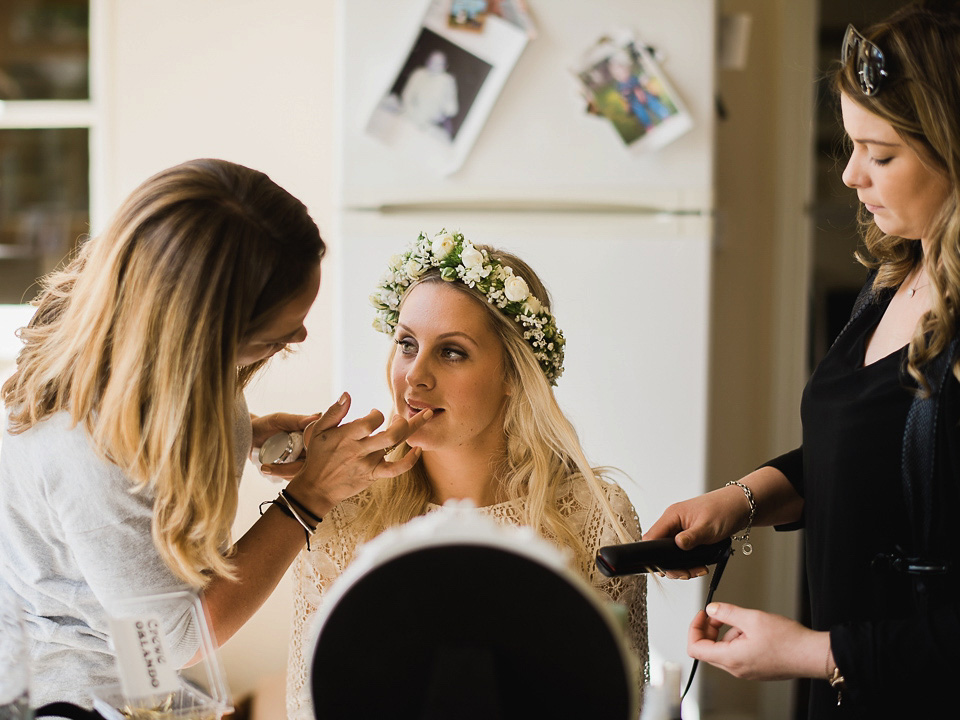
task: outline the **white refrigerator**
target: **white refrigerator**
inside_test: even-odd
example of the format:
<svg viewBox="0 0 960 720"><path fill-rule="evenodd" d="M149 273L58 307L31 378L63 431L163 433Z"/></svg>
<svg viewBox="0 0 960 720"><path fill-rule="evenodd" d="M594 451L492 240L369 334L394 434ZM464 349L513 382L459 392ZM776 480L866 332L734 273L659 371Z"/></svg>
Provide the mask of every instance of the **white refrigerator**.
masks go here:
<svg viewBox="0 0 960 720"><path fill-rule="evenodd" d="M528 260L544 280L553 298L555 316L567 339L565 370L556 389L557 399L574 424L592 464L615 466L645 528L670 504L705 490L709 309L713 231L717 7L714 0L527 0L537 34L500 68L493 60L487 76L496 79L470 127L469 114L460 127L474 133L454 172L439 172L428 162L371 134L368 121L390 90L421 32L428 0L341 0L338 7L339 43L338 209L333 264L337 270L336 385L353 393L355 417L374 407L390 411L384 373L391 340L371 327L374 312L368 300L390 257L423 231L458 230L474 242L503 247ZM585 52L598 38L629 30L652 49L691 121L691 128L657 150L627 145L606 118L586 113L576 76ZM664 580L648 583L651 660L655 679L663 661L679 662L685 677L692 664L685 651L688 625L702 604L706 587L702 579L688 582ZM697 681L685 704L686 717L697 717Z"/></svg>

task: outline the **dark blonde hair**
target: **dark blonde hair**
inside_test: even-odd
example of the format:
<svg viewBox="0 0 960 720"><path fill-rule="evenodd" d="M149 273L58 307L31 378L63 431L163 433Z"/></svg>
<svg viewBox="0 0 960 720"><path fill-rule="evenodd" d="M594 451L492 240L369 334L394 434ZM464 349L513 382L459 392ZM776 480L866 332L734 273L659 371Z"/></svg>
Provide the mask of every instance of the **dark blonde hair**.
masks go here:
<svg viewBox="0 0 960 720"><path fill-rule="evenodd" d="M238 369L238 349L250 335L270 321L273 312L301 292L324 251L324 243L305 206L262 173L224 160L203 159L187 162L154 175L132 193L100 236L86 242L69 265L45 278L31 323L19 332L24 343L14 375L3 385L3 400L11 409L10 432L22 432L58 411L68 411L75 423L83 422L100 453L125 471L135 488L154 494L153 539L164 561L181 579L202 586L212 573L231 577L231 565L224 555L238 503L234 447L235 406L239 392L264 361Z"/></svg>
<svg viewBox="0 0 960 720"><path fill-rule="evenodd" d="M581 566L592 562L575 533L566 523L557 508L557 500L569 481L586 483L607 515L623 543L631 541L611 507L602 486L603 469L591 467L585 456L574 428L557 403L553 391L529 343L523 338L519 325L489 302L483 292L458 281L444 283L436 267L423 274L405 291L404 298L419 284L436 282L469 296L484 313L502 345L506 380L510 393L507 399L504 427L506 454L504 458L493 458L495 476L499 479L498 499L502 501L524 499L523 523L562 546L572 548ZM420 461L410 472L387 483L375 483L371 488L372 499L356 518L360 528L365 526L368 539L389 527L400 524L426 512L432 491ZM511 253L484 245L476 245L477 249L487 251L492 260L510 268L527 283L530 291L549 310L551 305L550 295L541 280L527 263ZM397 348L394 344L388 363L387 378L391 378L389 367ZM403 444L396 454L404 452Z"/></svg>
<svg viewBox="0 0 960 720"><path fill-rule="evenodd" d="M944 204L930 225L929 254L924 260L932 278L931 310L926 314L909 344L908 371L924 388L928 387L920 369L945 349L957 332L958 312L960 308L960 70L960 8L956 2L928 2L910 4L862 33L884 53L887 74L877 95L867 96L861 91L853 61L839 67L834 76L835 89L863 108L888 122L920 159L949 184L950 191ZM922 246L915 240L885 234L866 211L861 208L861 222L866 253L858 253L858 259L867 267L877 269L874 288L894 288L900 285L922 260ZM960 380L960 361L953 368L954 375Z"/></svg>

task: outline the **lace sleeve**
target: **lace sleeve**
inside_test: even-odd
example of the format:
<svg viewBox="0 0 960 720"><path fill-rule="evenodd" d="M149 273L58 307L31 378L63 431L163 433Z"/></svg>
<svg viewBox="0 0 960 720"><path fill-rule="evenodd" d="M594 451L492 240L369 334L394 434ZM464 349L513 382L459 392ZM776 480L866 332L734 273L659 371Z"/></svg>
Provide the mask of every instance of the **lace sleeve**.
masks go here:
<svg viewBox="0 0 960 720"><path fill-rule="evenodd" d="M588 579L612 601L621 606L626 611L627 637L628 643L637 661L637 682L642 701L643 686L649 679L648 622L646 596L646 576L641 574L609 579L596 569L595 563L591 563L588 572ZM606 495L619 523L633 541L639 541L642 535L639 520L632 504L623 489L616 485L610 484L605 487ZM586 545L593 559L600 546L622 543L606 512L597 503L593 510L597 517L596 524L598 530L594 543Z"/></svg>
<svg viewBox="0 0 960 720"><path fill-rule="evenodd" d="M306 642L305 634L310 618L314 616L319 605L306 599L310 591L306 582L307 570L304 550L297 558L294 565L294 585L292 631L288 655L286 700L287 706L287 717L291 720L310 718L309 696L307 688L305 648Z"/></svg>
<svg viewBox="0 0 960 720"><path fill-rule="evenodd" d="M292 631L290 641L287 671L287 720L315 720L311 701L308 673L316 629L314 623L325 593L351 561L360 539L355 529L347 526L358 510L358 500L350 499L343 502L327 515L311 539L311 551L302 550L295 562Z"/></svg>

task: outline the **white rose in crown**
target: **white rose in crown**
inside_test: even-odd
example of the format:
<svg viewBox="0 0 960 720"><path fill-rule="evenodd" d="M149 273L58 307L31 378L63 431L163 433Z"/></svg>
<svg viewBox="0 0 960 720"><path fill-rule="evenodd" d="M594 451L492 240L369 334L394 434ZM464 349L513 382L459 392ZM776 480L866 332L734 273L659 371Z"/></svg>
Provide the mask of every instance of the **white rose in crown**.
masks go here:
<svg viewBox="0 0 960 720"><path fill-rule="evenodd" d="M483 262L483 254L475 247L471 244L465 243L464 247L461 253L461 260L465 268L470 269L478 268Z"/></svg>
<svg viewBox="0 0 960 720"><path fill-rule="evenodd" d="M543 309L541 302L534 296L530 295L526 300L525 305L525 309L531 314L535 315L541 313Z"/></svg>
<svg viewBox="0 0 960 720"><path fill-rule="evenodd" d="M404 267L405 272L410 278L415 279L421 275L423 271L423 267L414 259L409 259L406 263Z"/></svg>
<svg viewBox="0 0 960 720"><path fill-rule="evenodd" d="M528 298L529 290L527 283L522 278L511 275L504 280L504 293L507 299L512 302L519 302Z"/></svg>
<svg viewBox="0 0 960 720"><path fill-rule="evenodd" d="M446 257L453 249L455 245L455 241L454 236L450 233L442 233L434 236L432 243L432 253L438 260Z"/></svg>

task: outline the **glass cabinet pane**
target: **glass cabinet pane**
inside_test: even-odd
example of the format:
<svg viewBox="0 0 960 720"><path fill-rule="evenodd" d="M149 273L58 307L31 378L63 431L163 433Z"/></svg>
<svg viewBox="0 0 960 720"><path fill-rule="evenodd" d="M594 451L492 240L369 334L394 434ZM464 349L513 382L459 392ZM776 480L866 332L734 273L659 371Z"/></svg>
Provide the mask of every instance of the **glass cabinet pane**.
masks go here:
<svg viewBox="0 0 960 720"><path fill-rule="evenodd" d="M77 100L89 98L89 0L0 0L0 100Z"/></svg>
<svg viewBox="0 0 960 720"><path fill-rule="evenodd" d="M35 279L55 268L89 230L89 130L85 128L48 128L44 129L0 129L0 272L0 304L27 302L36 294Z"/></svg>

